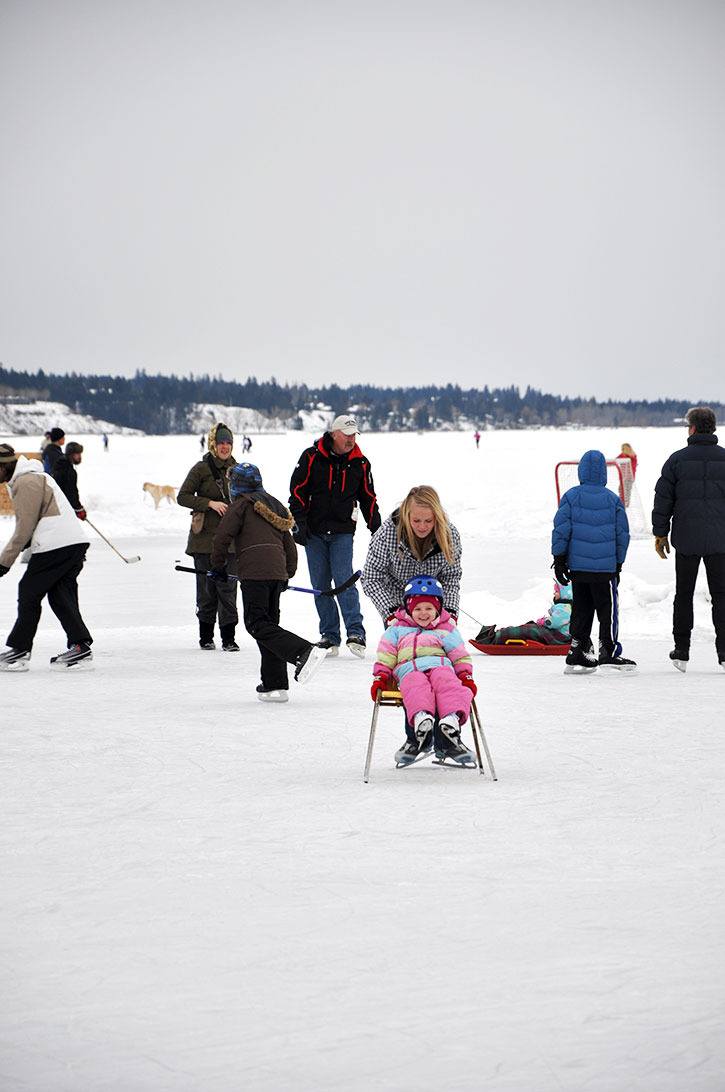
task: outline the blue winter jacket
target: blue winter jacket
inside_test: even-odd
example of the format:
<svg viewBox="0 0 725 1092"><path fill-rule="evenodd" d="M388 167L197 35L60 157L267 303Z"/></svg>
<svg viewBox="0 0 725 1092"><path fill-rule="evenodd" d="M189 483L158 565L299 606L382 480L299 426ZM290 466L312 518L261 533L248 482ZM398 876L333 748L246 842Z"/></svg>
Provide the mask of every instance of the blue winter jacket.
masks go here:
<svg viewBox="0 0 725 1092"><path fill-rule="evenodd" d="M552 552L554 556L565 555L569 569L574 572L614 573L624 562L629 544L628 520L621 499L606 487L607 472L605 455L596 450L590 450L581 457L578 469L580 485L569 489L562 497L555 517L552 538Z"/></svg>

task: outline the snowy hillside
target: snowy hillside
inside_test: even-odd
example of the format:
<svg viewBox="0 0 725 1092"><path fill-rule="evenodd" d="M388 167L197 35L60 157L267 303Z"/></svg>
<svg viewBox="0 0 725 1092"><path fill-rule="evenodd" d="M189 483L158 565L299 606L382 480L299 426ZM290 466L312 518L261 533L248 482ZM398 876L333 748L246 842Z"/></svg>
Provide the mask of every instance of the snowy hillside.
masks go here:
<svg viewBox="0 0 725 1092"><path fill-rule="evenodd" d="M276 432L285 431L285 425L278 419L264 414L260 411L245 407L197 403L192 406L188 419L190 432L207 432L214 423L222 421L227 424L234 434L241 437L245 433Z"/></svg>
<svg viewBox="0 0 725 1092"><path fill-rule="evenodd" d="M126 556L141 554L141 563L127 566L95 535L80 583L81 608L94 635L95 671L68 677L50 673L47 660L64 646L57 622L45 606L29 674L0 676L3 905L0 911L0 957L4 971L3 1088L119 1092L441 1092L720 1092L725 1064L722 915L725 892L725 674L717 668L706 587L698 584L692 661L685 676L669 664L674 563L657 558L650 538L633 541L621 582L622 639L640 674L626 677L564 677L560 660L473 656L479 707L500 780L423 764L395 771L392 754L402 740L402 719L395 709L381 715L369 786L361 781L371 716L370 667L343 650L306 689L292 685L289 705L272 707L257 702L258 649L239 625L239 654L198 650L193 577L173 570L184 551L190 514L177 506L155 508L140 488L145 480L177 486L200 454L199 436L112 437L108 452L90 435L79 471L80 493L94 522ZM549 532L555 507L554 466L595 446L612 456L626 439L640 455L637 485L647 508L664 458L685 442L684 430L486 432L478 449L466 434L363 434L384 516L415 483L435 484L464 541L461 629L470 638L480 623L516 623L543 614L551 598ZM286 500L291 470L315 431L255 436L252 454L270 491ZM311 596L288 591L282 601L282 624L315 640L318 622ZM0 617L7 633L14 616L19 564L0 583ZM378 641L381 620L362 596L369 647ZM355 563L363 563L370 535L362 524L356 533ZM303 553L295 584L309 583ZM0 519L0 542L10 533L13 521Z"/></svg>
<svg viewBox="0 0 725 1092"><path fill-rule="evenodd" d="M14 435L43 437L44 433L55 427L61 427L65 429L68 438L77 438L79 433L140 435L139 430L123 427L86 415L72 412L67 405L58 402L38 401L27 403L8 402L0 399L0 436Z"/></svg>

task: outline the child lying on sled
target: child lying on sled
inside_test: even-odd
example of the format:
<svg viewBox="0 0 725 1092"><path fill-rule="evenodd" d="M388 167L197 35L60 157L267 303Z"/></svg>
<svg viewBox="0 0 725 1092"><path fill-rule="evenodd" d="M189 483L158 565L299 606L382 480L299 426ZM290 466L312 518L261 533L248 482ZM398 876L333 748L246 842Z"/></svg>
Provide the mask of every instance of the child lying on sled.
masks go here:
<svg viewBox="0 0 725 1092"><path fill-rule="evenodd" d="M467 721L476 689L472 674L471 661L461 636L448 612L443 609L443 588L435 577L417 576L405 586L402 607L398 609L378 644L371 695L374 701L379 691L400 689L406 713L406 741L395 755L398 766L411 763L434 742L436 755L440 759L448 758L464 766L475 763L473 753L461 742L461 725ZM435 715L440 721L433 740Z"/></svg>
<svg viewBox="0 0 725 1092"><path fill-rule="evenodd" d="M536 620L519 625L498 628L494 625L483 626L475 639L479 643L489 645L502 645L511 640L531 640L545 645L562 644L570 644L571 639L569 630L572 601L572 584L563 585L554 580L554 593L553 602L549 608L546 615Z"/></svg>

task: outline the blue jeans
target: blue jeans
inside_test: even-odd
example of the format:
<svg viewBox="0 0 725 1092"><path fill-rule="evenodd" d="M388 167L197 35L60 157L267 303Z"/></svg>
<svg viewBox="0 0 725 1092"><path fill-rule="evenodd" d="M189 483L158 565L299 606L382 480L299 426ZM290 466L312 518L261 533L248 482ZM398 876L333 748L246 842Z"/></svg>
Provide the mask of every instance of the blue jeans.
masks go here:
<svg viewBox="0 0 725 1092"><path fill-rule="evenodd" d="M331 589L333 581L336 587L352 576L353 535L340 533L321 536L310 534L305 547L310 577L313 587L323 591ZM359 637L365 642L365 633L357 586L353 585L338 597L315 596L315 603L320 621L320 634L339 646L341 642L341 631L338 605L342 613L348 638Z"/></svg>

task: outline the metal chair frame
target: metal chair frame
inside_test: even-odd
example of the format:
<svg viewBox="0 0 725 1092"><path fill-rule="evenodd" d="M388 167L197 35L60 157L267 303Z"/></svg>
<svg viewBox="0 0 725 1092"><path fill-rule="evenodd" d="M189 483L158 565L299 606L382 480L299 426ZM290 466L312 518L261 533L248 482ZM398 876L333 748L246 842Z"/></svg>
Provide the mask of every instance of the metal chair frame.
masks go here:
<svg viewBox="0 0 725 1092"><path fill-rule="evenodd" d="M364 773L364 782L368 784L379 712L381 707L403 707L402 694L396 690L389 690L377 694L372 717ZM471 706L470 721L476 755L476 763L479 775L485 775L482 758L481 747L485 754L492 781L496 781L497 777L491 755L476 704L475 698Z"/></svg>

